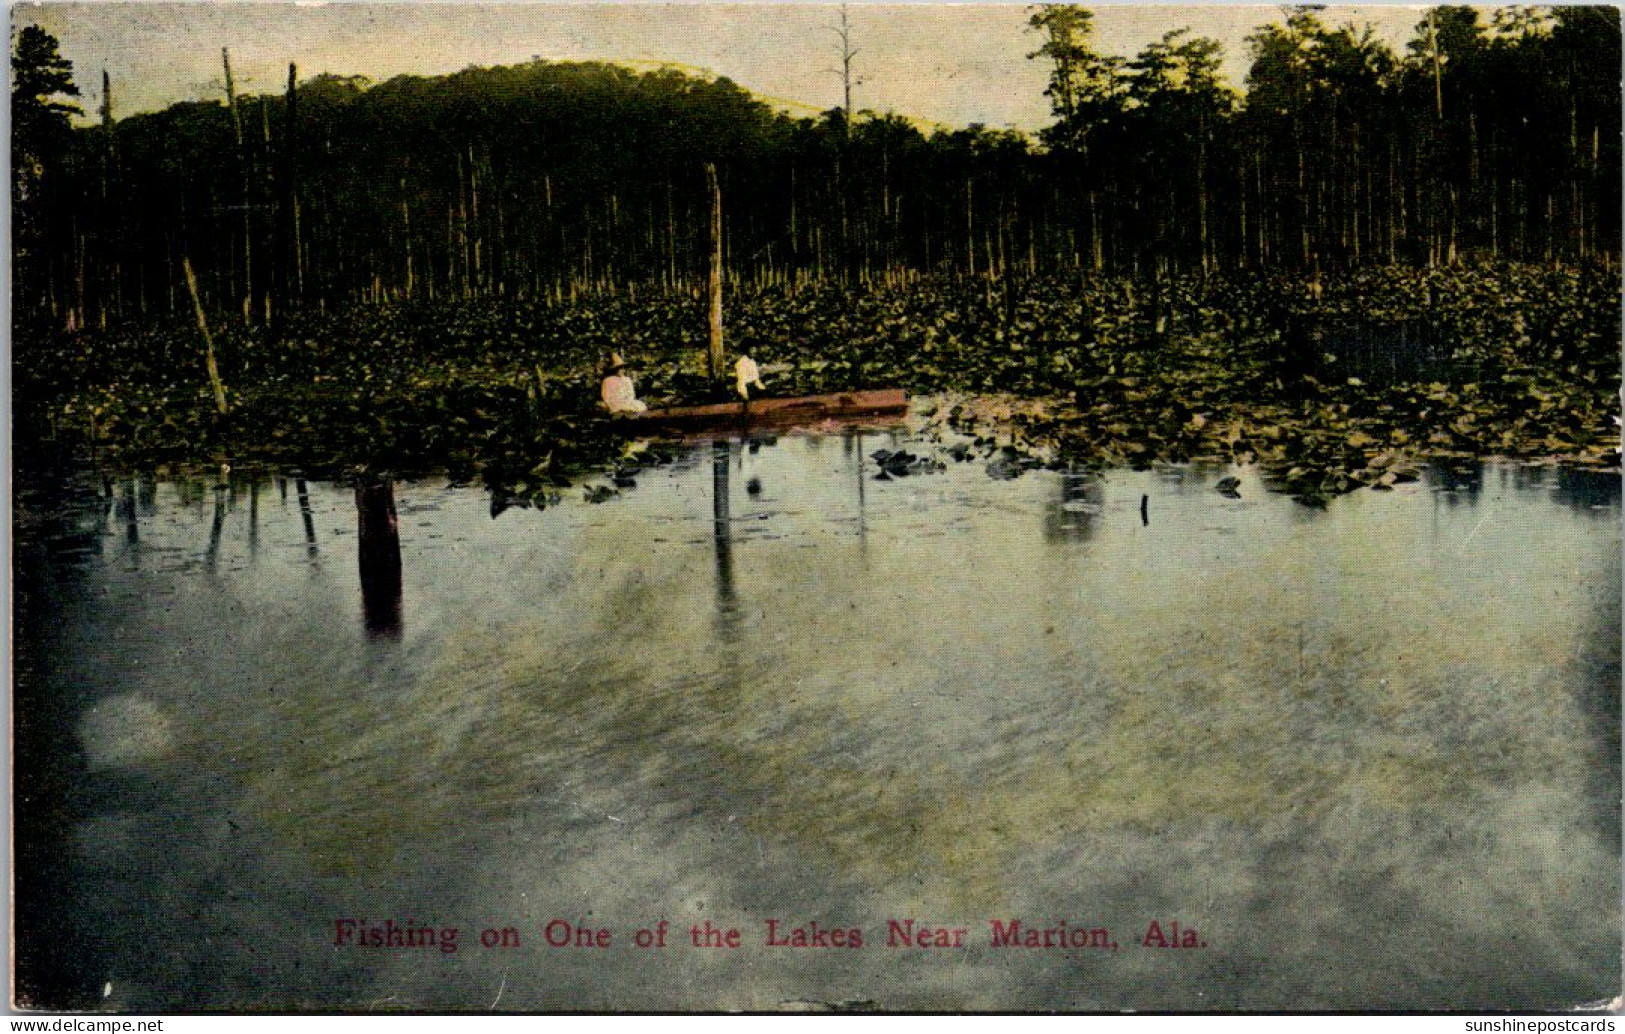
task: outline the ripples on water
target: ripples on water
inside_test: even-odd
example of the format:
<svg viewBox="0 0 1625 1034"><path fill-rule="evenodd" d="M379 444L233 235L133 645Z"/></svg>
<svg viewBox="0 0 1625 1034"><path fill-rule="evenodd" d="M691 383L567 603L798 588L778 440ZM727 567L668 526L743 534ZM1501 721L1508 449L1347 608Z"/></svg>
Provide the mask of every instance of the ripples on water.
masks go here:
<svg viewBox="0 0 1625 1034"><path fill-rule="evenodd" d="M1250 471L1197 467L992 480L975 464L879 483L864 455L897 439L876 433L705 444L608 502L491 514L482 494L425 483L363 489L290 480L119 481L20 497L18 540L19 722L42 715L23 739L51 758L40 775L34 864L68 855L22 918L73 933L33 958L49 993L130 1009L273 1006L429 1008L507 1008L772 1008L785 1001L870 1001L889 1009L1561 1008L1617 993L1619 969L1619 477L1494 463L1339 499L1320 512L1267 493ZM555 916L629 931L663 917L680 929L706 918L745 931L741 952L547 949L540 931ZM331 922L346 915L464 927L457 954L333 951ZM990 951L988 919L1109 927L1121 952ZM765 918L865 928L864 950L797 952L760 948ZM971 949L946 954L884 947L887 917L969 927ZM1210 948L1184 953L1138 947L1150 919L1199 927ZM517 953L478 950L472 930L512 924L530 939ZM1212 489L1229 473L1242 478L1239 500Z"/></svg>

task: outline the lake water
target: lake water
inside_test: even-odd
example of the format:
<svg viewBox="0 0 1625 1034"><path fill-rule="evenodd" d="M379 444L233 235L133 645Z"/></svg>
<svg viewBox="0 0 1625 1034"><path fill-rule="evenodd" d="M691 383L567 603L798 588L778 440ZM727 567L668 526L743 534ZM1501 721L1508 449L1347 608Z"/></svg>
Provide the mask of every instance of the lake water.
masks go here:
<svg viewBox="0 0 1625 1034"><path fill-rule="evenodd" d="M289 479L81 480L20 492L15 579L23 998L129 1010L276 1008L475 1009L1564 1009L1620 992L1620 485L1618 475L1487 463L1310 508L1266 491L1254 472L1215 466L993 479L980 461L881 482L867 453L908 443L890 432L702 443L599 506L572 488L556 507L493 513L484 492L423 482L371 490ZM861 948L772 946L796 930L860 930ZM1023 929L1068 927L1054 948L992 945L1018 919ZM433 947L366 946L388 924L436 932ZM890 920L911 920L947 946L892 946ZM692 928L708 922L740 947L694 947ZM1213 489L1227 473L1242 478L1236 500Z"/></svg>

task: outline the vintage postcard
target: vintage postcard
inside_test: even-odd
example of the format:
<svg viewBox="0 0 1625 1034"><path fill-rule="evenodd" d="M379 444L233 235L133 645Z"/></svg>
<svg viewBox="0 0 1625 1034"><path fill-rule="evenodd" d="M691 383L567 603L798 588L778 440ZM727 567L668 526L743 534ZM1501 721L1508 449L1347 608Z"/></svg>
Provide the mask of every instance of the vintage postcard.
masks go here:
<svg viewBox="0 0 1625 1034"><path fill-rule="evenodd" d="M1610 1011L1621 995L1620 9L862 4L62 3L11 7L13 1008L111 1012L1002 1011Z"/></svg>

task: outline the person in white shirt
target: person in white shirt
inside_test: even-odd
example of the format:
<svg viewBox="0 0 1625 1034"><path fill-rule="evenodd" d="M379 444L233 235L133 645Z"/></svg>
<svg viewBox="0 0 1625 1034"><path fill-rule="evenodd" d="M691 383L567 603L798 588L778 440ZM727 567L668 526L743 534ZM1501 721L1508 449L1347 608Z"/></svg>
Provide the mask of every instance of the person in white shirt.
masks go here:
<svg viewBox="0 0 1625 1034"><path fill-rule="evenodd" d="M625 374L626 365L619 353L612 353L609 368L609 373L602 382L601 391L602 402L612 415L633 415L647 412L647 405L636 398L635 387L630 377Z"/></svg>
<svg viewBox="0 0 1625 1034"><path fill-rule="evenodd" d="M741 355L736 363L736 370L737 390L741 397L748 401L749 397L748 386L754 384L757 388L765 390L765 386L762 382L758 364L748 356Z"/></svg>

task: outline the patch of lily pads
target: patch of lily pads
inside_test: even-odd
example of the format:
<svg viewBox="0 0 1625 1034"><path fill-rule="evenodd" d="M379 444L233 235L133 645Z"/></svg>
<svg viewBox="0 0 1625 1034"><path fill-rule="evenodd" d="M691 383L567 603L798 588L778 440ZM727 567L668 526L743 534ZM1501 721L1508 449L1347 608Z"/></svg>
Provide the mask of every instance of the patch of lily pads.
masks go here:
<svg viewBox="0 0 1625 1034"><path fill-rule="evenodd" d="M782 397L895 385L927 400L915 407L920 431L944 444L929 456L898 450L871 457L877 477L925 476L948 462L982 461L992 477L1017 477L1037 467L1096 470L1208 459L1260 468L1270 486L1315 506L1358 488L1387 489L1417 478L1419 464L1494 455L1608 467L1619 465L1619 274L1503 264L1427 270L1383 266L1321 281L1271 275L1166 279L1153 291L1131 279L1079 276L1000 280L937 277L860 291L835 284L730 296L726 320L730 353L748 353L768 370L768 391ZM308 471L311 477L444 475L490 488L494 508L552 505L569 489L600 503L632 488L643 469L673 460L680 447L640 440L635 423L609 419L597 408L597 381L610 352L627 357L641 397L658 406L709 399L718 389L703 375L704 300L687 294L651 297L645 290L559 306L500 299L431 304L391 303L297 316L278 330L224 326L215 340L229 411L218 415L202 372L201 344L189 322L42 337L19 332L14 347L15 418L18 438L78 441L108 467L227 462Z"/></svg>

